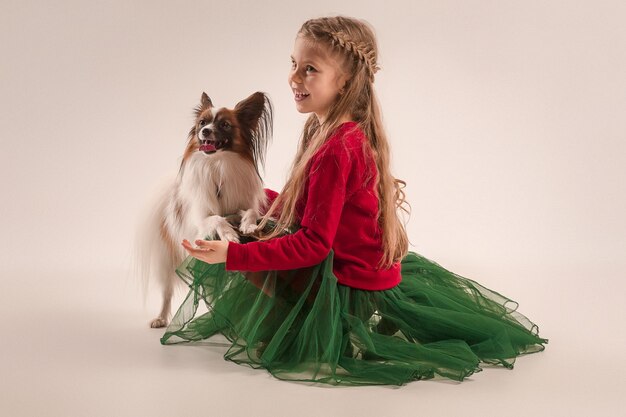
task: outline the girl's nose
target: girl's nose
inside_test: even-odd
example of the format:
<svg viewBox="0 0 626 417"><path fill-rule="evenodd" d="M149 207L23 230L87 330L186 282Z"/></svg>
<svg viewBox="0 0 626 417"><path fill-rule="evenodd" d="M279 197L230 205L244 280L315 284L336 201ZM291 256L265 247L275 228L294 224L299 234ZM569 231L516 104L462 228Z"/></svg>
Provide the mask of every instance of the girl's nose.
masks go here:
<svg viewBox="0 0 626 417"><path fill-rule="evenodd" d="M295 83L296 84L300 84L301 82L301 80L296 71L292 71L289 73L288 80L290 84L290 85Z"/></svg>

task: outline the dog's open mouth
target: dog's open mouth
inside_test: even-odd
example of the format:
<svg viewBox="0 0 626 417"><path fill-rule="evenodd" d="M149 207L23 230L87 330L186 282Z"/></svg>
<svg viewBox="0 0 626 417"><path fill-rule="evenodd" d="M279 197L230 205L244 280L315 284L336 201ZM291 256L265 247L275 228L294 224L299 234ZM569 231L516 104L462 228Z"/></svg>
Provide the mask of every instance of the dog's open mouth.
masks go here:
<svg viewBox="0 0 626 417"><path fill-rule="evenodd" d="M199 151L202 151L208 154L211 153L216 152L218 148L217 149L216 143L215 141L207 140L201 140L200 143Z"/></svg>

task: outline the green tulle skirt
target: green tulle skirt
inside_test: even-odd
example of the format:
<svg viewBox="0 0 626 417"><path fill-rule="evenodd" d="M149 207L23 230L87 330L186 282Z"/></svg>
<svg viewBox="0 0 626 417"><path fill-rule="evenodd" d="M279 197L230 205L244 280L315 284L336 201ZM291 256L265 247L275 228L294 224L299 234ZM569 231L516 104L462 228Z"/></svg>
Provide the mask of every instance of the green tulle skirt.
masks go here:
<svg viewBox="0 0 626 417"><path fill-rule="evenodd" d="M163 345L200 341L221 333L228 341L229 346L224 356L227 360L257 368L264 368L279 379L344 385L403 384L413 380L428 379L437 376L459 381L482 369L481 363L499 365L512 369L517 355L542 351L547 340L538 336L538 327L517 311L517 303L471 280L458 275L412 251L401 261L402 281L397 287L381 291L365 291L338 284L332 269L334 254L332 250L325 260L315 266L296 270L256 272L225 271L225 264L210 265L189 256L175 271L189 285L190 291L161 338ZM199 303L205 303L208 312L198 313Z"/></svg>

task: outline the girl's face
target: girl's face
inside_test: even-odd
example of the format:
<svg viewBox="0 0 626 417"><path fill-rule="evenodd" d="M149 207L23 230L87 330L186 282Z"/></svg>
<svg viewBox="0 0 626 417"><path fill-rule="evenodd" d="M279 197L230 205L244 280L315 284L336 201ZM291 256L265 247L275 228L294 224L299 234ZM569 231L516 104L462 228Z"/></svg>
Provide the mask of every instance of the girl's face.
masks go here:
<svg viewBox="0 0 626 417"><path fill-rule="evenodd" d="M301 113L315 112L321 124L324 121L330 107L345 84L347 78L341 70L339 60L301 36L297 36L291 58L292 64L288 79L289 84L293 92L297 110Z"/></svg>

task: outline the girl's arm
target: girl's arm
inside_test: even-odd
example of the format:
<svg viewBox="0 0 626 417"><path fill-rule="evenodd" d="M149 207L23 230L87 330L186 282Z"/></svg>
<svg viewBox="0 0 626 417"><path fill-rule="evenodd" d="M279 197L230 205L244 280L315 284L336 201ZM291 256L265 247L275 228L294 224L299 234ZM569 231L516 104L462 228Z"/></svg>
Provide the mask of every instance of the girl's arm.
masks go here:
<svg viewBox="0 0 626 417"><path fill-rule="evenodd" d="M227 250L226 270L252 271L279 270L294 269L314 265L326 258L333 244L346 196L346 188L348 176L352 168L352 159L348 150L337 140L338 146L330 146L322 153L315 156L311 162L309 176L308 195L299 229L294 233L269 240L244 244L229 242Z"/></svg>

